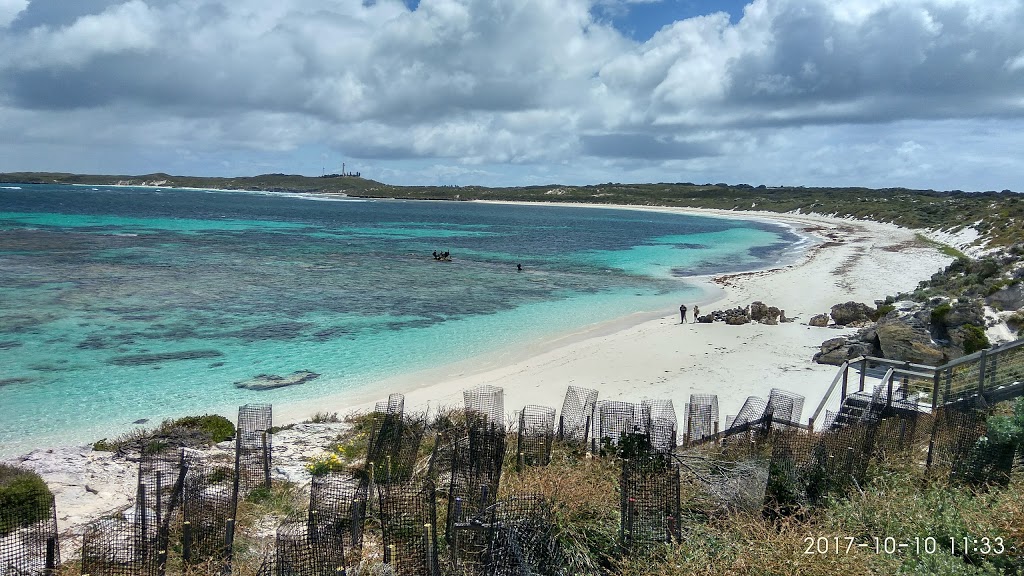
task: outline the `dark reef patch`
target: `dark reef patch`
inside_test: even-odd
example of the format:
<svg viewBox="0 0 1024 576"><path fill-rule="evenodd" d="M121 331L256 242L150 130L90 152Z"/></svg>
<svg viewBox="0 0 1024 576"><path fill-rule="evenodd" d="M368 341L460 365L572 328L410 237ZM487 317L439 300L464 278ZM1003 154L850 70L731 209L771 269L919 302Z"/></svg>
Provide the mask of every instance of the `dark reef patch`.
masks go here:
<svg viewBox="0 0 1024 576"><path fill-rule="evenodd" d="M141 354L118 356L108 359L106 363L121 366L133 366L162 363L168 361L175 361L220 357L225 354L216 350L191 350L191 351L145 354Z"/></svg>
<svg viewBox="0 0 1024 576"><path fill-rule="evenodd" d="M4 350L11 349L22 346L22 342L11 340L7 341L0 341L0 350Z"/></svg>

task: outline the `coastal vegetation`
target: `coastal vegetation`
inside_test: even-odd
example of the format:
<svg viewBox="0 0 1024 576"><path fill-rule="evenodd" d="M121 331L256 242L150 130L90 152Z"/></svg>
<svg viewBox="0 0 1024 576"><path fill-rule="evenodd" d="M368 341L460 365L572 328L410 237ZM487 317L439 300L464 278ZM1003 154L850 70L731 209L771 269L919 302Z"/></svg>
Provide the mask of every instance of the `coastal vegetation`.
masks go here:
<svg viewBox="0 0 1024 576"><path fill-rule="evenodd" d="M52 494L41 477L35 472L6 464L0 462L0 513L0 540L20 526L46 519L50 514Z"/></svg>
<svg viewBox="0 0 1024 576"><path fill-rule="evenodd" d="M153 453L161 451L168 447L204 447L233 438L235 433L235 425L224 416L207 414L199 416L190 416L162 421L160 425L152 429L140 428L124 434L111 440L105 438L93 443L93 450L116 452L139 451L146 453Z"/></svg>

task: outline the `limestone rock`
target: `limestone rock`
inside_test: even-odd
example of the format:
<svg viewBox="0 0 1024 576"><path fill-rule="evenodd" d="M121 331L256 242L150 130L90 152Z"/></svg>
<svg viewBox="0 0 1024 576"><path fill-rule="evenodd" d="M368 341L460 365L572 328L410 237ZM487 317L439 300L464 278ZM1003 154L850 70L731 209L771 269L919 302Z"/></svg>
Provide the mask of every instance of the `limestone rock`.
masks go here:
<svg viewBox="0 0 1024 576"><path fill-rule="evenodd" d="M943 323L946 326L951 328L961 326L967 324L972 324L978 326L984 326L985 324L983 307L977 302L967 302L959 301L951 304L951 309L945 316Z"/></svg>
<svg viewBox="0 0 1024 576"><path fill-rule="evenodd" d="M865 304L852 301L834 305L831 309L831 316L836 325L842 326L870 322L874 314L875 310Z"/></svg>
<svg viewBox="0 0 1024 576"><path fill-rule="evenodd" d="M820 351L814 355L813 360L819 364L840 365L844 362L856 357L874 355L873 346L869 343L859 341L856 336L852 338L847 338L841 337L829 339L822 343Z"/></svg>
<svg viewBox="0 0 1024 576"><path fill-rule="evenodd" d="M745 324L750 322L750 317L744 314L734 314L726 316L726 324L731 325L740 325Z"/></svg>
<svg viewBox="0 0 1024 576"><path fill-rule="evenodd" d="M778 308L774 306L769 306L767 310L766 320L765 323L772 324L777 324L779 319L783 312Z"/></svg>
<svg viewBox="0 0 1024 576"><path fill-rule="evenodd" d="M1003 310L1016 310L1024 306L1024 283L1019 283L1014 285L1003 288L985 298L986 304L995 308Z"/></svg>
<svg viewBox="0 0 1024 576"><path fill-rule="evenodd" d="M751 321L760 322L768 315L768 306L760 301L755 301L750 306L749 316Z"/></svg>
<svg viewBox="0 0 1024 576"><path fill-rule="evenodd" d="M817 314L808 321L808 325L818 327L824 327L828 325L828 321L829 317L828 314Z"/></svg>
<svg viewBox="0 0 1024 576"><path fill-rule="evenodd" d="M875 329L882 354L886 358L930 365L940 365L945 359L946 355L936 346L932 342L930 335L927 330L909 324L899 320L887 320L878 324Z"/></svg>

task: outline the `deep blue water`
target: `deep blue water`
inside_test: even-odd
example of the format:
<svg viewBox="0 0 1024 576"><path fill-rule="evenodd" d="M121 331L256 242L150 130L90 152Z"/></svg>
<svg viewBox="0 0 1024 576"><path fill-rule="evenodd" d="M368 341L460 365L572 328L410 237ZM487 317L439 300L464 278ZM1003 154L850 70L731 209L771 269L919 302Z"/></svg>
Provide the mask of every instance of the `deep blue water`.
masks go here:
<svg viewBox="0 0 1024 576"><path fill-rule="evenodd" d="M0 455L20 452L49 443L89 440L124 432L135 419L230 410L246 402L285 402L364 388L381 378L456 361L532 339L641 311L672 310L682 301L696 301L702 294L680 277L770 266L799 239L785 228L761 223L628 210L449 202L329 200L293 195L140 188L22 185L0 186ZM259 392L236 388L235 383L263 374L286 375L303 369L322 376L299 386ZM430 255L434 251L451 251L452 262L436 262Z"/></svg>

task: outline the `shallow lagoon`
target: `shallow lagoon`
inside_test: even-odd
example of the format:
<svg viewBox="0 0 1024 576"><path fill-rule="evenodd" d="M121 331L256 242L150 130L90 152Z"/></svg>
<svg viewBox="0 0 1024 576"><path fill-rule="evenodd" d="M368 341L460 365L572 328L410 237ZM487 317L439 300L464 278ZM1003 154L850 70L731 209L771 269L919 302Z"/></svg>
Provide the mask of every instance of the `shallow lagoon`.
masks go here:
<svg viewBox="0 0 1024 576"><path fill-rule="evenodd" d="M615 209L382 200L316 201L307 196L140 188L21 185L0 192L0 454L14 454L48 444L82 442L123 432L137 420L213 411L229 414L243 402L285 402L364 389L379 379L469 358L511 345L641 311L674 310L680 302L697 301L703 294L681 277L772 266L799 240L788 229L762 223ZM299 386L263 391L240 390L233 384L263 374L287 375L304 369L322 376ZM436 262L433 251L451 251L453 262Z"/></svg>

